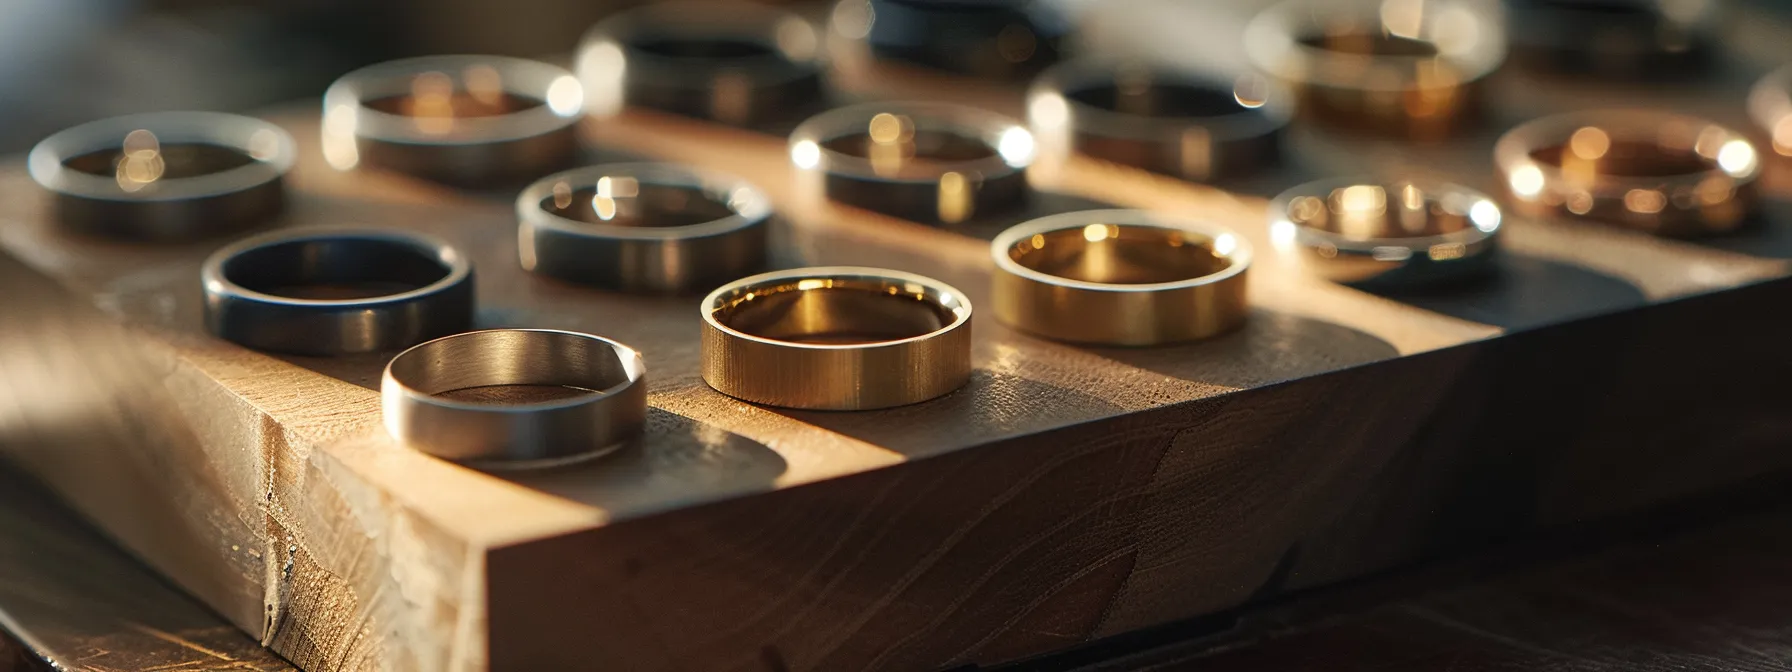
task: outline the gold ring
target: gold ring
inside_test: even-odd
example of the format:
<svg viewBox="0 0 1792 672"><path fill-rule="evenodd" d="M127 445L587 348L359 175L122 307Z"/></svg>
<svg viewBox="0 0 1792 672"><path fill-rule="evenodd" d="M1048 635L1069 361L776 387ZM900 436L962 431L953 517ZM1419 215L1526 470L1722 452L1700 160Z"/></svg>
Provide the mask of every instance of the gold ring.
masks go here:
<svg viewBox="0 0 1792 672"><path fill-rule="evenodd" d="M1135 210L1093 210L1048 216L1009 228L994 239L991 250L998 269L993 283L996 318L1013 327L1048 338L1079 343L1138 346L1197 340L1239 327L1247 315L1246 274L1252 255L1248 241L1222 227Z"/></svg>
<svg viewBox="0 0 1792 672"><path fill-rule="evenodd" d="M971 305L963 293L936 280L908 273L860 267L817 267L773 272L747 277L719 288L703 301L702 371L704 380L719 392L747 401L781 407L826 410L867 410L911 404L941 396L967 383L971 370Z"/></svg>
<svg viewBox="0 0 1792 672"><path fill-rule="evenodd" d="M1330 179L1299 185L1279 195L1269 207L1270 234L1275 248L1311 272L1332 281L1367 288L1403 289L1438 284L1479 275L1491 270L1503 216L1497 204L1479 192L1457 185L1418 180L1386 181L1362 179Z"/></svg>
<svg viewBox="0 0 1792 672"><path fill-rule="evenodd" d="M1742 225L1754 208L1760 161L1753 143L1736 131L1702 119L1663 112L1610 110L1562 114L1534 120L1508 131L1495 145L1494 159L1515 209L1533 216L1566 215L1618 224L1665 236L1689 237L1733 230Z"/></svg>
<svg viewBox="0 0 1792 672"><path fill-rule="evenodd" d="M1479 115L1482 80L1499 67L1506 57L1504 29L1500 21L1471 0L1428 0L1393 2L1339 2L1335 0L1288 0L1262 11L1247 26L1244 38L1248 56L1258 67L1296 88L1301 115L1335 127L1429 140L1452 135Z"/></svg>

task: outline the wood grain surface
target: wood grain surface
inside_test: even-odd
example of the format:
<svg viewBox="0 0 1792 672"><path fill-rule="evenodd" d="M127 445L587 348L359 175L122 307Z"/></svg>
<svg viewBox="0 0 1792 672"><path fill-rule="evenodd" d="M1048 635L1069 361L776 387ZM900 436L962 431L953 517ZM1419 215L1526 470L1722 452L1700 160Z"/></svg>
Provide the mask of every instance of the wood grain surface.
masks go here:
<svg viewBox="0 0 1792 672"><path fill-rule="evenodd" d="M197 266L214 243L145 248L60 234L17 160L0 177L0 246L21 263L6 287L36 300L7 303L2 449L147 562L303 669L897 669L1006 660L1345 578L1555 524L1629 511L1791 468L1786 355L1792 220L1775 191L1761 228L1713 244L1674 242L1597 226L1510 218L1499 279L1448 293L1382 297L1303 277L1275 254L1265 232L1264 197L1311 174L1418 169L1489 187L1485 152L1499 126L1447 145L1414 148L1295 131L1289 170L1221 190L1078 161L1037 171L1034 214L1095 202L1192 214L1233 227L1257 246L1249 327L1205 344L1140 350L1076 348L1023 336L978 313L971 385L934 402L870 413L789 412L743 404L713 392L697 378L697 300L610 294L533 277L518 268L510 192L460 193L388 174L332 171L320 159L313 105L270 113L301 141L290 212L279 225L358 224L432 232L458 244L479 268L480 324L593 331L640 348L647 358L653 411L644 441L612 458L556 471L484 473L432 459L393 443L380 429L376 381L384 357L302 358L255 354L202 333ZM681 161L750 177L786 215L775 237L775 264L883 265L939 278L987 304L991 221L949 231L806 201L789 169L782 138L636 113L585 126L596 152ZM1501 121L1598 101L1690 106L1730 121L1741 114L1735 81L1710 81L1697 92L1609 91L1512 75L1499 82L1515 101L1494 110ZM993 108L1019 109L1015 93L983 92Z"/></svg>

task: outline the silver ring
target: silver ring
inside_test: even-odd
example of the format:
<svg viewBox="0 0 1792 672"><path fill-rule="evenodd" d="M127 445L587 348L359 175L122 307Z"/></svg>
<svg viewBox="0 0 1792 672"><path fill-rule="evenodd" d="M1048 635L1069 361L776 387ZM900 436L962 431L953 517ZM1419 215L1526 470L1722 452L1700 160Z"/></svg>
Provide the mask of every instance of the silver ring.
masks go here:
<svg viewBox="0 0 1792 672"><path fill-rule="evenodd" d="M1028 119L1039 145L1041 160L1059 161L1073 153L1197 181L1245 176L1278 163L1281 133L1293 115L1293 95L1287 88L1255 74L1226 79L1135 62L1072 61L1050 68L1036 80L1028 96Z"/></svg>
<svg viewBox="0 0 1792 672"><path fill-rule="evenodd" d="M211 254L202 269L207 325L212 334L253 349L303 355L333 355L398 349L469 328L475 311L471 265L464 255L439 239L414 233L363 229L313 228L278 231L237 241Z"/></svg>
<svg viewBox="0 0 1792 672"><path fill-rule="evenodd" d="M524 269L564 280L616 290L670 293L709 289L757 270L765 264L767 227L773 211L765 193L740 179L670 164L636 163L593 166L555 174L533 183L517 197L520 262Z"/></svg>
<svg viewBox="0 0 1792 672"><path fill-rule="evenodd" d="M789 137L791 158L799 172L799 199L812 207L826 199L918 222L950 225L1022 206L1028 197L1025 171L1035 157L1033 134L1020 124L1002 115L961 105L934 103L868 103L832 109L802 122Z"/></svg>
<svg viewBox="0 0 1792 672"><path fill-rule="evenodd" d="M574 159L577 147L574 127L584 110L584 90L575 76L561 68L536 61L498 56L456 55L403 59L369 66L343 75L324 92L322 134L325 159L334 167L344 171L360 166L377 166L449 184L479 186L535 177L564 167Z"/></svg>
<svg viewBox="0 0 1792 672"><path fill-rule="evenodd" d="M169 112L114 117L77 126L49 136L30 150L27 170L38 184L55 195L56 217L65 228L82 233L134 240L171 241L197 239L258 226L284 210L283 178L297 159L294 141L282 128L258 119L214 112Z"/></svg>
<svg viewBox="0 0 1792 672"><path fill-rule="evenodd" d="M553 330L499 329L462 333L426 342L399 353L386 367L381 384L383 418L390 435L413 448L449 460L516 466L586 459L614 451L643 431L646 409L645 364L639 352L617 342L587 334Z"/></svg>
<svg viewBox="0 0 1792 672"><path fill-rule="evenodd" d="M1503 214L1495 202L1480 192L1456 185L1423 181L1380 181L1364 179L1330 179L1300 185L1279 195L1269 206L1270 238L1280 253L1293 257L1312 273L1336 282L1373 289L1405 289L1437 284L1471 277L1489 271L1498 246Z"/></svg>
<svg viewBox="0 0 1792 672"><path fill-rule="evenodd" d="M591 115L617 114L626 106L651 108L743 127L759 127L797 120L823 103L823 51L816 28L795 14L754 5L700 0L645 4L615 15L594 26L582 39L577 68Z"/></svg>

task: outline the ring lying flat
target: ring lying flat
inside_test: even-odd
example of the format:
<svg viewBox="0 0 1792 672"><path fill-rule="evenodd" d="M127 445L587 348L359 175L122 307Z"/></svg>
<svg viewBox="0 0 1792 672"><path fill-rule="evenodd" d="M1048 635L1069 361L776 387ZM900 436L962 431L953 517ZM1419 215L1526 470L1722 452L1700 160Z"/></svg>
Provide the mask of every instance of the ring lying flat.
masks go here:
<svg viewBox="0 0 1792 672"><path fill-rule="evenodd" d="M304 355L332 355L398 349L470 327L474 306L472 269L465 256L436 238L397 231L319 228L278 231L245 239L222 248L209 257L202 268L207 326L214 335L254 349Z"/></svg>
<svg viewBox="0 0 1792 672"><path fill-rule="evenodd" d="M588 334L549 330L499 329L456 334L417 345L399 354L386 366L381 385L384 421L390 435L413 448L449 460L475 462L487 466L557 463L593 457L617 450L644 430L646 407L645 364L639 352L613 341Z"/></svg>
<svg viewBox="0 0 1792 672"><path fill-rule="evenodd" d="M820 39L811 25L793 14L752 5L716 2L692 1L647 4L600 22L585 35L580 51L578 71L593 115L613 114L628 105L650 108L746 127L759 127L797 120L817 107L823 97Z"/></svg>
<svg viewBox="0 0 1792 672"><path fill-rule="evenodd" d="M1495 146L1494 159L1516 210L1536 216L1558 215L1599 220L1671 237L1690 237L1733 230L1743 225L1754 209L1760 162L1753 144L1737 132L1702 119L1661 112L1613 110L1563 114L1534 120L1508 131Z"/></svg>
<svg viewBox="0 0 1792 672"><path fill-rule="evenodd" d="M1288 0L1263 11L1250 22L1245 33L1246 52L1258 67L1296 88L1302 115L1325 124L1349 129L1430 140L1454 134L1479 115L1482 80L1502 63L1506 54L1502 24L1470 0L1404 0L1393 2Z"/></svg>
<svg viewBox="0 0 1792 672"><path fill-rule="evenodd" d="M54 205L57 219L66 228L81 233L133 240L172 241L196 239L255 227L278 215L284 208L283 178L297 158L293 140L284 130L266 121L229 114L202 112L170 112L116 117L81 125L56 133L34 146L28 158L28 170L38 184L55 195Z"/></svg>
<svg viewBox="0 0 1792 672"><path fill-rule="evenodd" d="M745 278L719 288L703 301L703 377L715 390L746 401L782 407L827 410L867 410L911 404L941 396L966 384L971 371L970 304L960 291L934 280L911 274L869 268L818 267L768 273Z"/></svg>
<svg viewBox="0 0 1792 672"><path fill-rule="evenodd" d="M941 70L994 79L1025 79L1056 62L1067 49L1074 24L1058 3L1029 0L845 0L835 6L830 20L835 32L880 59L891 59Z"/></svg>
<svg viewBox="0 0 1792 672"><path fill-rule="evenodd" d="M1470 277L1490 270L1497 246L1502 216L1499 207L1485 195L1462 186L1418 181L1383 182L1368 180L1333 179L1301 185L1279 195L1269 206L1270 235L1276 247L1313 273L1336 282L1367 288L1412 288Z"/></svg>
<svg viewBox="0 0 1792 672"><path fill-rule="evenodd" d="M1672 75L1692 75L1708 69L1716 50L1717 2L1667 0L1507 0L1510 25L1523 27L1510 33L1512 60L1521 66L1542 71L1628 78L1656 78Z"/></svg>
<svg viewBox="0 0 1792 672"><path fill-rule="evenodd" d="M767 228L773 211L764 192L741 180L668 164L639 163L595 166L558 173L536 182L523 191L517 201L521 263L525 269L564 280L624 291L667 292L707 290L765 265Z"/></svg>
<svg viewBox="0 0 1792 672"><path fill-rule="evenodd" d="M1029 95L1029 121L1038 141L1042 160L1058 161L1071 152L1196 181L1243 176L1275 164L1279 158L1280 136L1292 113L1292 95L1278 85L1252 74L1224 82L1210 77L1136 63L1069 62L1050 69L1038 79Z"/></svg>
<svg viewBox="0 0 1792 672"><path fill-rule="evenodd" d="M1139 346L1197 340L1223 333L1241 325L1247 316L1246 273L1251 261L1251 247L1241 237L1221 227L1134 210L1095 210L1054 215L1016 225L997 236L990 247L997 269L993 287L996 317L1012 327L1048 338L1076 343Z"/></svg>
<svg viewBox="0 0 1792 672"><path fill-rule="evenodd" d="M1028 198L1025 171L1036 151L1032 135L1018 123L994 113L957 105L916 103L869 103L830 110L801 123L790 136L791 158L799 170L799 187L807 204L826 199L919 222L955 225L975 217L1017 208Z"/></svg>
<svg viewBox="0 0 1792 672"><path fill-rule="evenodd" d="M343 171L359 166L376 166L454 185L483 186L536 177L571 164L577 148L574 126L583 112L584 89L570 72L544 63L498 56L436 56L385 62L348 73L331 85L324 95L323 145L325 157L332 166Z"/></svg>
<svg viewBox="0 0 1792 672"><path fill-rule="evenodd" d="M1792 156L1792 64L1775 70L1758 81L1751 90L1748 101L1748 107L1751 118L1770 137L1773 150L1781 156Z"/></svg>

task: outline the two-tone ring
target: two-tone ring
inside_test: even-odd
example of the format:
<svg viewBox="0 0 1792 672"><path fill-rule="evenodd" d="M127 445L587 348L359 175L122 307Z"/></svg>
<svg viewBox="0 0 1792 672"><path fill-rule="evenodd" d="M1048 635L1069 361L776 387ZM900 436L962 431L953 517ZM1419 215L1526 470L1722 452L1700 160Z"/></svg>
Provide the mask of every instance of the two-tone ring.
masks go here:
<svg viewBox="0 0 1792 672"><path fill-rule="evenodd" d="M642 432L646 413L645 364L639 352L617 342L587 334L553 330L501 329L462 333L422 343L399 354L386 366L381 383L383 417L389 434L410 447L442 458L489 467L544 465L586 459L614 451Z"/></svg>
<svg viewBox="0 0 1792 672"><path fill-rule="evenodd" d="M173 241L203 238L255 227L278 215L284 208L283 178L297 159L293 139L279 127L265 121L236 115L206 112L167 112L117 117L84 124L56 133L37 144L28 155L28 169L35 182L54 195L55 216L63 227L79 233L132 240Z"/></svg>
<svg viewBox="0 0 1792 672"><path fill-rule="evenodd" d="M578 80L564 69L544 63L510 57L459 55L404 59L372 65L343 75L326 90L323 100L323 148L326 161L339 170L371 165L450 184L480 187L537 177L570 164L578 151L574 127L582 115L585 94Z"/></svg>
<svg viewBox="0 0 1792 672"><path fill-rule="evenodd" d="M1499 207L1486 195L1458 185L1420 181L1392 181L1333 179L1304 184L1282 193L1269 206L1270 237L1276 248L1315 275L1344 284L1375 289L1409 289L1469 278L1491 270L1503 217Z"/></svg>
<svg viewBox="0 0 1792 672"><path fill-rule="evenodd" d="M941 396L966 384L971 372L971 304L961 292L936 280L907 273L859 267L819 267L767 273L738 280L713 291L702 303L702 378L717 391L742 400L781 407L826 410L867 410L911 404Z"/></svg>
<svg viewBox="0 0 1792 672"><path fill-rule="evenodd" d="M471 264L462 253L437 238L399 231L318 227L277 231L238 241L213 253L202 266L206 324L213 334L253 349L303 355L334 355L398 349L469 328L473 319L474 297Z"/></svg>
<svg viewBox="0 0 1792 672"><path fill-rule="evenodd" d="M593 27L582 40L577 67L592 115L609 115L628 107L649 108L746 127L760 127L799 120L823 101L823 52L816 29L797 15L753 5L699 0L647 4L615 15Z"/></svg>
<svg viewBox="0 0 1792 672"><path fill-rule="evenodd" d="M1424 2L1339 2L1328 0L1287 0L1261 12L1247 26L1244 37L1247 54L1258 68L1292 85L1297 91L1301 114L1320 123L1357 130L1429 140L1453 134L1479 116L1482 80L1504 62L1506 45L1502 23L1473 0L1431 0Z"/></svg>
<svg viewBox="0 0 1792 672"><path fill-rule="evenodd" d="M925 103L869 103L830 110L801 123L790 136L790 157L799 171L799 189L803 202L811 208L826 199L919 222L950 225L1020 207L1027 200L1026 170L1036 154L1033 136L1025 127L1006 117L966 106Z"/></svg>
<svg viewBox="0 0 1792 672"><path fill-rule="evenodd" d="M1293 113L1293 96L1285 87L1257 75L1223 78L1137 62L1072 61L1050 68L1037 79L1028 97L1029 122L1038 143L1041 163L1057 163L1073 153L1197 181L1245 176L1278 163L1281 134Z"/></svg>
<svg viewBox="0 0 1792 672"><path fill-rule="evenodd" d="M520 261L525 269L564 280L616 290L665 293L709 290L726 281L760 269L766 261L767 227L774 213L764 192L740 179L669 164L639 163L592 166L551 175L527 187L517 199Z"/></svg>
<svg viewBox="0 0 1792 672"><path fill-rule="evenodd" d="M1599 220L1670 237L1690 237L1730 231L1745 225L1754 210L1761 162L1752 142L1738 132L1703 119L1664 112L1629 110L1606 110L1563 114L1532 120L1509 131L1495 144L1494 159L1514 208L1527 214Z"/></svg>
<svg viewBox="0 0 1792 672"><path fill-rule="evenodd" d="M1085 344L1139 346L1164 344L1208 338L1239 327L1247 317L1246 276L1253 255L1249 243L1220 226L1138 210L1096 210L1059 214L1029 221L1000 233L990 247L997 269L993 286L995 313L999 320L1017 329L1052 339Z"/></svg>

